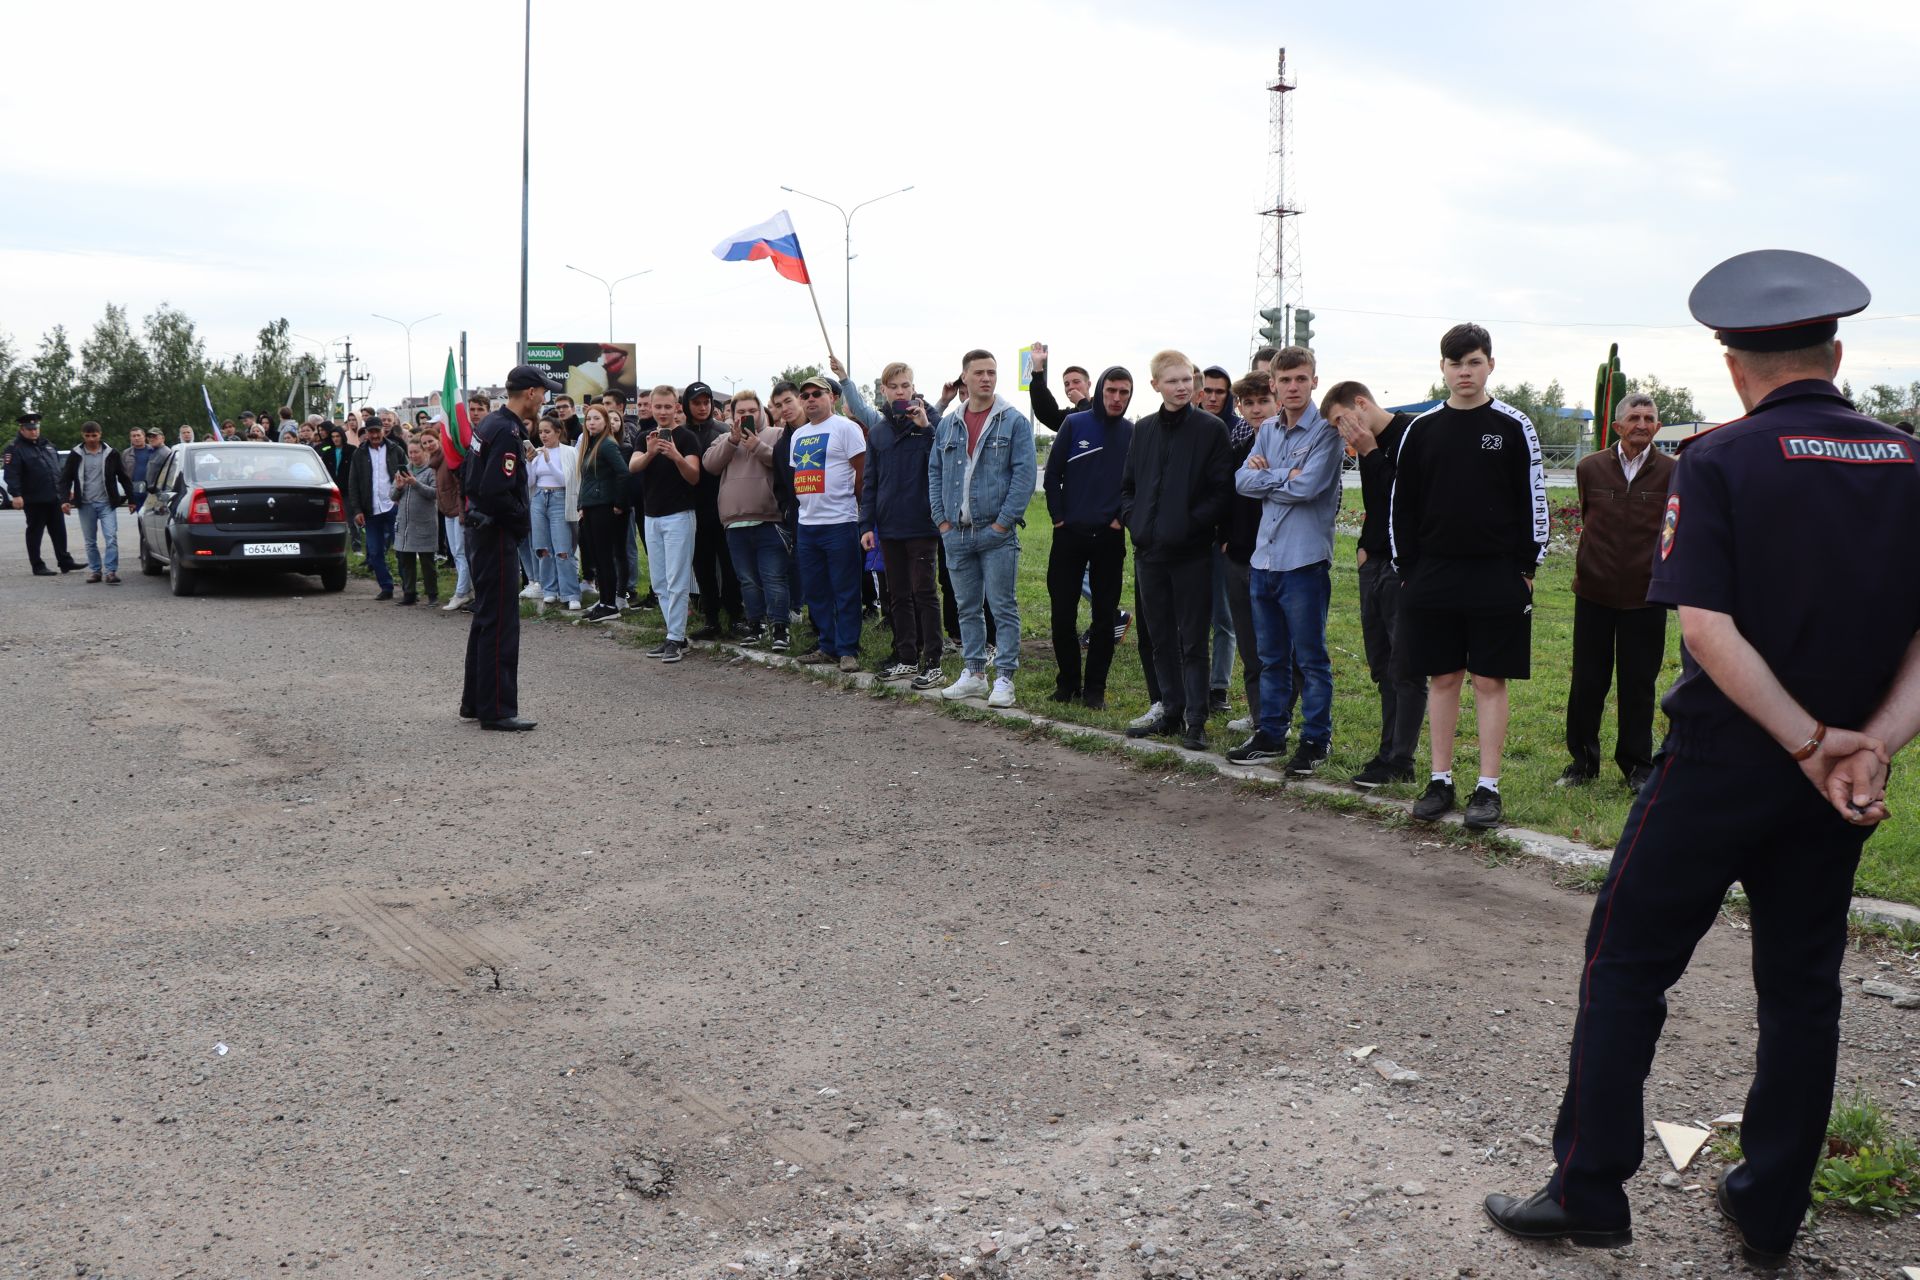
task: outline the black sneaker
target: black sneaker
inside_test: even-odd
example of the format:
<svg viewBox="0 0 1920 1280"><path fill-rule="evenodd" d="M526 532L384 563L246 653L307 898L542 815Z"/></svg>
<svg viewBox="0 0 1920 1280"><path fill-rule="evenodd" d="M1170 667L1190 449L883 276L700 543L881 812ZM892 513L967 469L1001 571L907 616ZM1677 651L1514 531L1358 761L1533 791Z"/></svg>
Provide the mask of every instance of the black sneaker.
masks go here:
<svg viewBox="0 0 1920 1280"><path fill-rule="evenodd" d="M739 643L746 646L757 646L763 644L766 637L764 627L758 624L740 623L734 629L734 639Z"/></svg>
<svg viewBox="0 0 1920 1280"><path fill-rule="evenodd" d="M662 640L662 642L646 652L645 656L657 659L662 658L667 652L671 642Z"/></svg>
<svg viewBox="0 0 1920 1280"><path fill-rule="evenodd" d="M603 601L596 604L583 615L584 620L591 623L604 623L612 621L620 617L620 610L612 605Z"/></svg>
<svg viewBox="0 0 1920 1280"><path fill-rule="evenodd" d="M1114 642L1116 646L1123 642L1130 626L1133 617L1127 610L1121 610L1117 612L1117 617L1113 632Z"/></svg>
<svg viewBox="0 0 1920 1280"><path fill-rule="evenodd" d="M1276 759L1286 750L1284 740L1277 740L1257 728L1249 739L1226 753L1226 759L1233 764L1260 764Z"/></svg>
<svg viewBox="0 0 1920 1280"><path fill-rule="evenodd" d="M1085 693L1082 700L1085 708L1098 711L1106 709L1106 700L1103 692L1094 691Z"/></svg>
<svg viewBox="0 0 1920 1280"><path fill-rule="evenodd" d="M911 681L911 688L924 691L941 688L947 683L942 666L938 662L925 665Z"/></svg>
<svg viewBox="0 0 1920 1280"><path fill-rule="evenodd" d="M1411 767L1394 767L1377 758L1352 778L1353 784L1364 789L1371 789L1395 783L1411 783L1415 776Z"/></svg>
<svg viewBox="0 0 1920 1280"><path fill-rule="evenodd" d="M677 663L683 659L688 645L686 641L669 641L664 644L664 650L658 659L663 663Z"/></svg>
<svg viewBox="0 0 1920 1280"><path fill-rule="evenodd" d="M1206 752L1210 750L1210 745L1205 735L1204 725L1188 725L1180 734L1180 745L1187 750L1198 752Z"/></svg>
<svg viewBox="0 0 1920 1280"><path fill-rule="evenodd" d="M722 633L718 625L710 623L696 631L690 636L690 640L711 641L719 639Z"/></svg>
<svg viewBox="0 0 1920 1280"><path fill-rule="evenodd" d="M1078 701L1081 695L1079 691L1057 686L1049 695L1050 700L1057 703L1072 703Z"/></svg>
<svg viewBox="0 0 1920 1280"><path fill-rule="evenodd" d="M1163 715L1157 720L1143 724L1130 725L1125 732L1127 737L1137 739L1172 735L1180 731L1180 725L1172 719Z"/></svg>
<svg viewBox="0 0 1920 1280"><path fill-rule="evenodd" d="M787 652L790 647L789 629L787 624L774 624L771 628L771 636L770 649L775 652Z"/></svg>
<svg viewBox="0 0 1920 1280"><path fill-rule="evenodd" d="M1483 786L1478 786L1472 794L1463 816L1463 825L1469 830L1487 830L1499 825L1502 815L1501 799L1498 792Z"/></svg>
<svg viewBox="0 0 1920 1280"><path fill-rule="evenodd" d="M1330 744L1311 744L1302 742L1286 765L1285 771L1289 776L1304 777L1313 775L1319 766L1326 761L1330 753Z"/></svg>
<svg viewBox="0 0 1920 1280"><path fill-rule="evenodd" d="M1223 690L1213 690L1210 696L1208 710L1208 715L1226 714L1230 713L1232 709L1228 694Z"/></svg>
<svg viewBox="0 0 1920 1280"><path fill-rule="evenodd" d="M1422 821L1434 821L1452 811L1456 805L1456 793L1453 783L1436 778L1431 780L1422 797L1412 805L1411 815L1414 819Z"/></svg>
<svg viewBox="0 0 1920 1280"><path fill-rule="evenodd" d="M1642 766L1634 769L1627 777L1627 785L1630 791L1637 793L1641 791L1653 775L1653 771L1650 767Z"/></svg>
<svg viewBox="0 0 1920 1280"><path fill-rule="evenodd" d="M1596 780L1596 774L1583 769L1579 766L1570 764L1556 780L1554 785L1561 788L1581 786L1591 783Z"/></svg>
<svg viewBox="0 0 1920 1280"><path fill-rule="evenodd" d="M921 668L910 662L889 662L881 664L875 676L882 681L912 680L921 674Z"/></svg>

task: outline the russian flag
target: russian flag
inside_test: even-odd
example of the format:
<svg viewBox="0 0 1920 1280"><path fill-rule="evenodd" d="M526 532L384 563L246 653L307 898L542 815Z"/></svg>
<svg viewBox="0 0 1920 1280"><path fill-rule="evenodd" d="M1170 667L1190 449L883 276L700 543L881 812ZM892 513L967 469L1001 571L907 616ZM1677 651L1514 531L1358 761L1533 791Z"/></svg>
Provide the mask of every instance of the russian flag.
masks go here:
<svg viewBox="0 0 1920 1280"><path fill-rule="evenodd" d="M714 248L714 255L724 261L770 260L779 274L795 282L811 283L790 215L783 209L766 221L731 235Z"/></svg>

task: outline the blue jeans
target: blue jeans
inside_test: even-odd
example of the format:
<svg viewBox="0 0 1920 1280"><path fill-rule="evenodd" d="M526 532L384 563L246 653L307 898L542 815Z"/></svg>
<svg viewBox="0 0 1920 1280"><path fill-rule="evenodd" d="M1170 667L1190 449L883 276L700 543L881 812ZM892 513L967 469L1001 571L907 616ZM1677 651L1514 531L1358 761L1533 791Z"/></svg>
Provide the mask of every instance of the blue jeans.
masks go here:
<svg viewBox="0 0 1920 1280"><path fill-rule="evenodd" d="M1015 531L997 534L990 525L965 528L956 526L941 536L959 618L965 669L982 674L986 666L986 628L983 606L992 609L997 639L995 666L998 672L1009 677L1018 669L1020 626L1016 587L1020 547Z"/></svg>
<svg viewBox="0 0 1920 1280"><path fill-rule="evenodd" d="M538 564L530 537L518 539L518 556L522 573L529 584L538 584L540 580Z"/></svg>
<svg viewBox="0 0 1920 1280"><path fill-rule="evenodd" d="M76 505L81 524L89 571L99 574L103 569L102 541L104 541L104 572L118 573L118 545L117 512L107 502L83 502Z"/></svg>
<svg viewBox="0 0 1920 1280"><path fill-rule="evenodd" d="M391 593L394 583L387 557L394 538L396 509L390 509L382 514L366 514L364 531L367 563L374 573L381 591Z"/></svg>
<svg viewBox="0 0 1920 1280"><path fill-rule="evenodd" d="M858 522L828 525L799 525L796 558L806 593L806 599L818 634L820 651L834 657L859 654L861 631L863 554L858 538Z"/></svg>
<svg viewBox="0 0 1920 1280"><path fill-rule="evenodd" d="M685 641L697 513L690 510L670 515L645 518L646 547L652 587L665 621L668 640Z"/></svg>
<svg viewBox="0 0 1920 1280"><path fill-rule="evenodd" d="M788 621L787 549L783 527L774 522L726 530L727 548L740 584L746 622L785 626Z"/></svg>
<svg viewBox="0 0 1920 1280"><path fill-rule="evenodd" d="M456 573L455 596L472 596L471 574L466 547L465 529L458 517L443 517L448 547L455 566Z"/></svg>
<svg viewBox="0 0 1920 1280"><path fill-rule="evenodd" d="M1327 561L1284 572L1251 569L1249 590L1260 659L1260 730L1278 742L1287 739L1293 696L1293 667L1298 666L1304 687L1301 691L1301 744L1323 748L1331 742L1332 671L1326 644L1326 625L1330 595L1330 565Z"/></svg>
<svg viewBox="0 0 1920 1280"><path fill-rule="evenodd" d="M571 530L566 518L566 492L564 488L534 488L530 495L531 542L535 551L540 584L544 594L563 600L579 599L581 589L572 555L573 545Z"/></svg>

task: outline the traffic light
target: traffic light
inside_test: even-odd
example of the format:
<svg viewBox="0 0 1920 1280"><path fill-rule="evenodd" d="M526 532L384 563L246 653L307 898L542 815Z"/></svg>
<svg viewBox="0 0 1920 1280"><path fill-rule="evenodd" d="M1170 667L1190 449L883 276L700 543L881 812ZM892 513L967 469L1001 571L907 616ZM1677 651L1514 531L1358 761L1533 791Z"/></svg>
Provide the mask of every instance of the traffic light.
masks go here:
<svg viewBox="0 0 1920 1280"><path fill-rule="evenodd" d="M1308 309L1296 307L1293 314L1294 331L1293 344L1303 348L1311 348L1313 335L1311 324L1316 314Z"/></svg>
<svg viewBox="0 0 1920 1280"><path fill-rule="evenodd" d="M1283 327L1285 317L1284 308L1262 309L1258 314L1270 323L1257 331L1261 337L1276 345L1285 345L1286 337Z"/></svg>

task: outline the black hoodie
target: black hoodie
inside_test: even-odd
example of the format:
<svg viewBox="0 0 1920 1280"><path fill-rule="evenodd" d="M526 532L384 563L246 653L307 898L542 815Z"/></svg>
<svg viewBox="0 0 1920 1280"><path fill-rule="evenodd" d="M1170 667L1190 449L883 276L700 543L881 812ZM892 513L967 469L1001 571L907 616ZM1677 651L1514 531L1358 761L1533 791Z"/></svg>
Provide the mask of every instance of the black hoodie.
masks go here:
<svg viewBox="0 0 1920 1280"><path fill-rule="evenodd" d="M703 423L695 422L691 408L691 401L704 393L712 402L713 394L709 385L696 380L686 387L680 397L680 402L687 419L686 427L698 438L700 455L720 436L728 433L728 428L712 415ZM695 506L701 523L713 526L719 525L718 504L720 477L702 467L701 474L695 497Z"/></svg>
<svg viewBox="0 0 1920 1280"><path fill-rule="evenodd" d="M1059 430L1069 412L1060 408L1056 399L1046 384L1046 371L1042 369L1032 373L1029 386L1030 401L1033 411L1033 418L1050 429ZM1072 406L1071 412L1079 412L1100 404L1097 388L1091 398L1080 401Z"/></svg>
<svg viewBox="0 0 1920 1280"><path fill-rule="evenodd" d="M1216 542L1224 545L1226 555L1237 564L1247 565L1258 540L1258 533L1263 510L1263 501L1234 492ZM1239 416L1234 396L1229 389L1221 417L1228 429L1230 454L1236 472L1252 452L1260 424L1249 422ZM1219 365L1204 370L1203 377L1225 378L1231 386L1231 376Z"/></svg>
<svg viewBox="0 0 1920 1280"><path fill-rule="evenodd" d="M1134 381L1125 367L1113 366L1102 372L1084 409L1066 416L1049 452L1042 482L1050 518L1069 527L1090 530L1110 527L1120 514L1122 481L1134 427L1124 416L1108 417L1104 410L1104 390L1109 380Z"/></svg>

